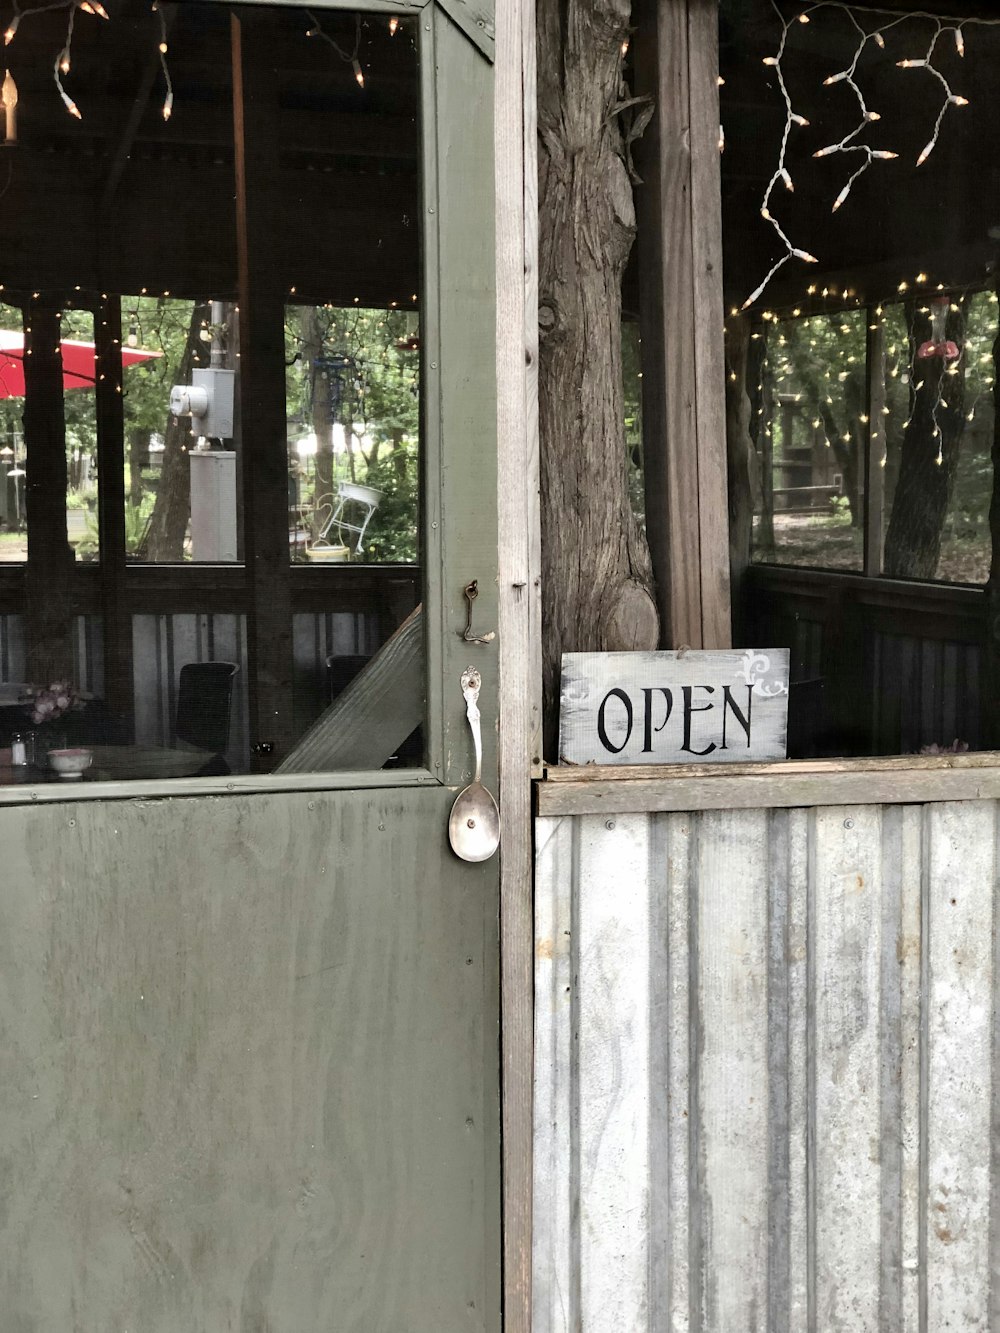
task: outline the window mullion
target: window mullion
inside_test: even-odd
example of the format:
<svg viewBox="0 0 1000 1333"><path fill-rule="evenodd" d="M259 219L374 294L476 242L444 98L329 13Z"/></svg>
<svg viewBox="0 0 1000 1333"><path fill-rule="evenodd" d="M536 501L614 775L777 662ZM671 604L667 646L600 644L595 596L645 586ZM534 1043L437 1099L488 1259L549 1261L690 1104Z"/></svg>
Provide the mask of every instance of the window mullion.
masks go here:
<svg viewBox="0 0 1000 1333"><path fill-rule="evenodd" d="M868 418L863 436L865 456L864 536L864 573L870 577L881 576L884 534L885 426L886 389L885 384L885 329L881 306L867 309L865 412Z"/></svg>

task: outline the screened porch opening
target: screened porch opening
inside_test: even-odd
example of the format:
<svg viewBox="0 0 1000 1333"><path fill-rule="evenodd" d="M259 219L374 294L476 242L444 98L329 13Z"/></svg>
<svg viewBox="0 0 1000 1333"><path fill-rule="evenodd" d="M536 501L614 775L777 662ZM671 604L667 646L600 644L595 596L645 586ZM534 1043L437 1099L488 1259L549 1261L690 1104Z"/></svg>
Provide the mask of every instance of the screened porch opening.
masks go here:
<svg viewBox="0 0 1000 1333"><path fill-rule="evenodd" d="M422 495L420 101L415 20L337 10L111 1L103 6L25 9L3 50L7 69L0 97L0 186L4 219L0 277L0 785L52 779L51 750L87 750L85 780L414 765L422 762L423 642L421 625ZM366 687L373 659L391 639L406 698ZM381 713L372 746L361 744L365 710Z"/></svg>
<svg viewBox="0 0 1000 1333"><path fill-rule="evenodd" d="M959 18L795 5L783 0L723 0L720 9L720 78L728 442L735 643L790 648L789 757L902 754L997 748L989 579L1000 534L994 499L1000 224L1000 160L994 147L1000 119L1000 29L961 5Z"/></svg>

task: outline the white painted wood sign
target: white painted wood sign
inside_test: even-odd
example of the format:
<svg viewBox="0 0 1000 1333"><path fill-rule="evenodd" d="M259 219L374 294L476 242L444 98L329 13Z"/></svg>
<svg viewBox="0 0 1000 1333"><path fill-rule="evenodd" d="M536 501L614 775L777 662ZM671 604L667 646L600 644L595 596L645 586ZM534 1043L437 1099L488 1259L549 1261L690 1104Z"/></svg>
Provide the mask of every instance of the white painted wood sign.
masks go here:
<svg viewBox="0 0 1000 1333"><path fill-rule="evenodd" d="M786 758L789 657L788 649L745 650L684 650L677 652L572 653L563 654L560 703L560 762L575 764L644 764L746 762Z"/></svg>

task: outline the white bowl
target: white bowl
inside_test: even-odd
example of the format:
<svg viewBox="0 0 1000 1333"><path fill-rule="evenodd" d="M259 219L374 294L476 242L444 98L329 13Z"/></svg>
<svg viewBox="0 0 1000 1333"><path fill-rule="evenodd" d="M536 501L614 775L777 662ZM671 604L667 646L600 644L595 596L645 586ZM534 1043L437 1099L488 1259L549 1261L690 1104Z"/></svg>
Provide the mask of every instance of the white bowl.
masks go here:
<svg viewBox="0 0 1000 1333"><path fill-rule="evenodd" d="M57 772L60 778L67 780L80 780L84 771L91 766L93 758L92 751L86 748L70 748L68 749L56 749L48 751L48 759L50 767Z"/></svg>

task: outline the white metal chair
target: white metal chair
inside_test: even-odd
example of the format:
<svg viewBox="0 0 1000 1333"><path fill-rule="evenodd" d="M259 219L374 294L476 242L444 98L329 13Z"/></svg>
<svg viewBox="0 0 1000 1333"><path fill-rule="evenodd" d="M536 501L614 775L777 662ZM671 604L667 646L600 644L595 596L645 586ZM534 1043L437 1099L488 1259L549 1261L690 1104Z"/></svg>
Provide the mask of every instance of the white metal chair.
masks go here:
<svg viewBox="0 0 1000 1333"><path fill-rule="evenodd" d="M350 537L356 537L353 554L364 554L363 540L367 528L382 499L382 492L362 484L348 481L340 481L338 485L337 501L313 544L312 550L330 549L335 546L351 548ZM337 539L336 544L330 540L330 536L335 531Z"/></svg>

